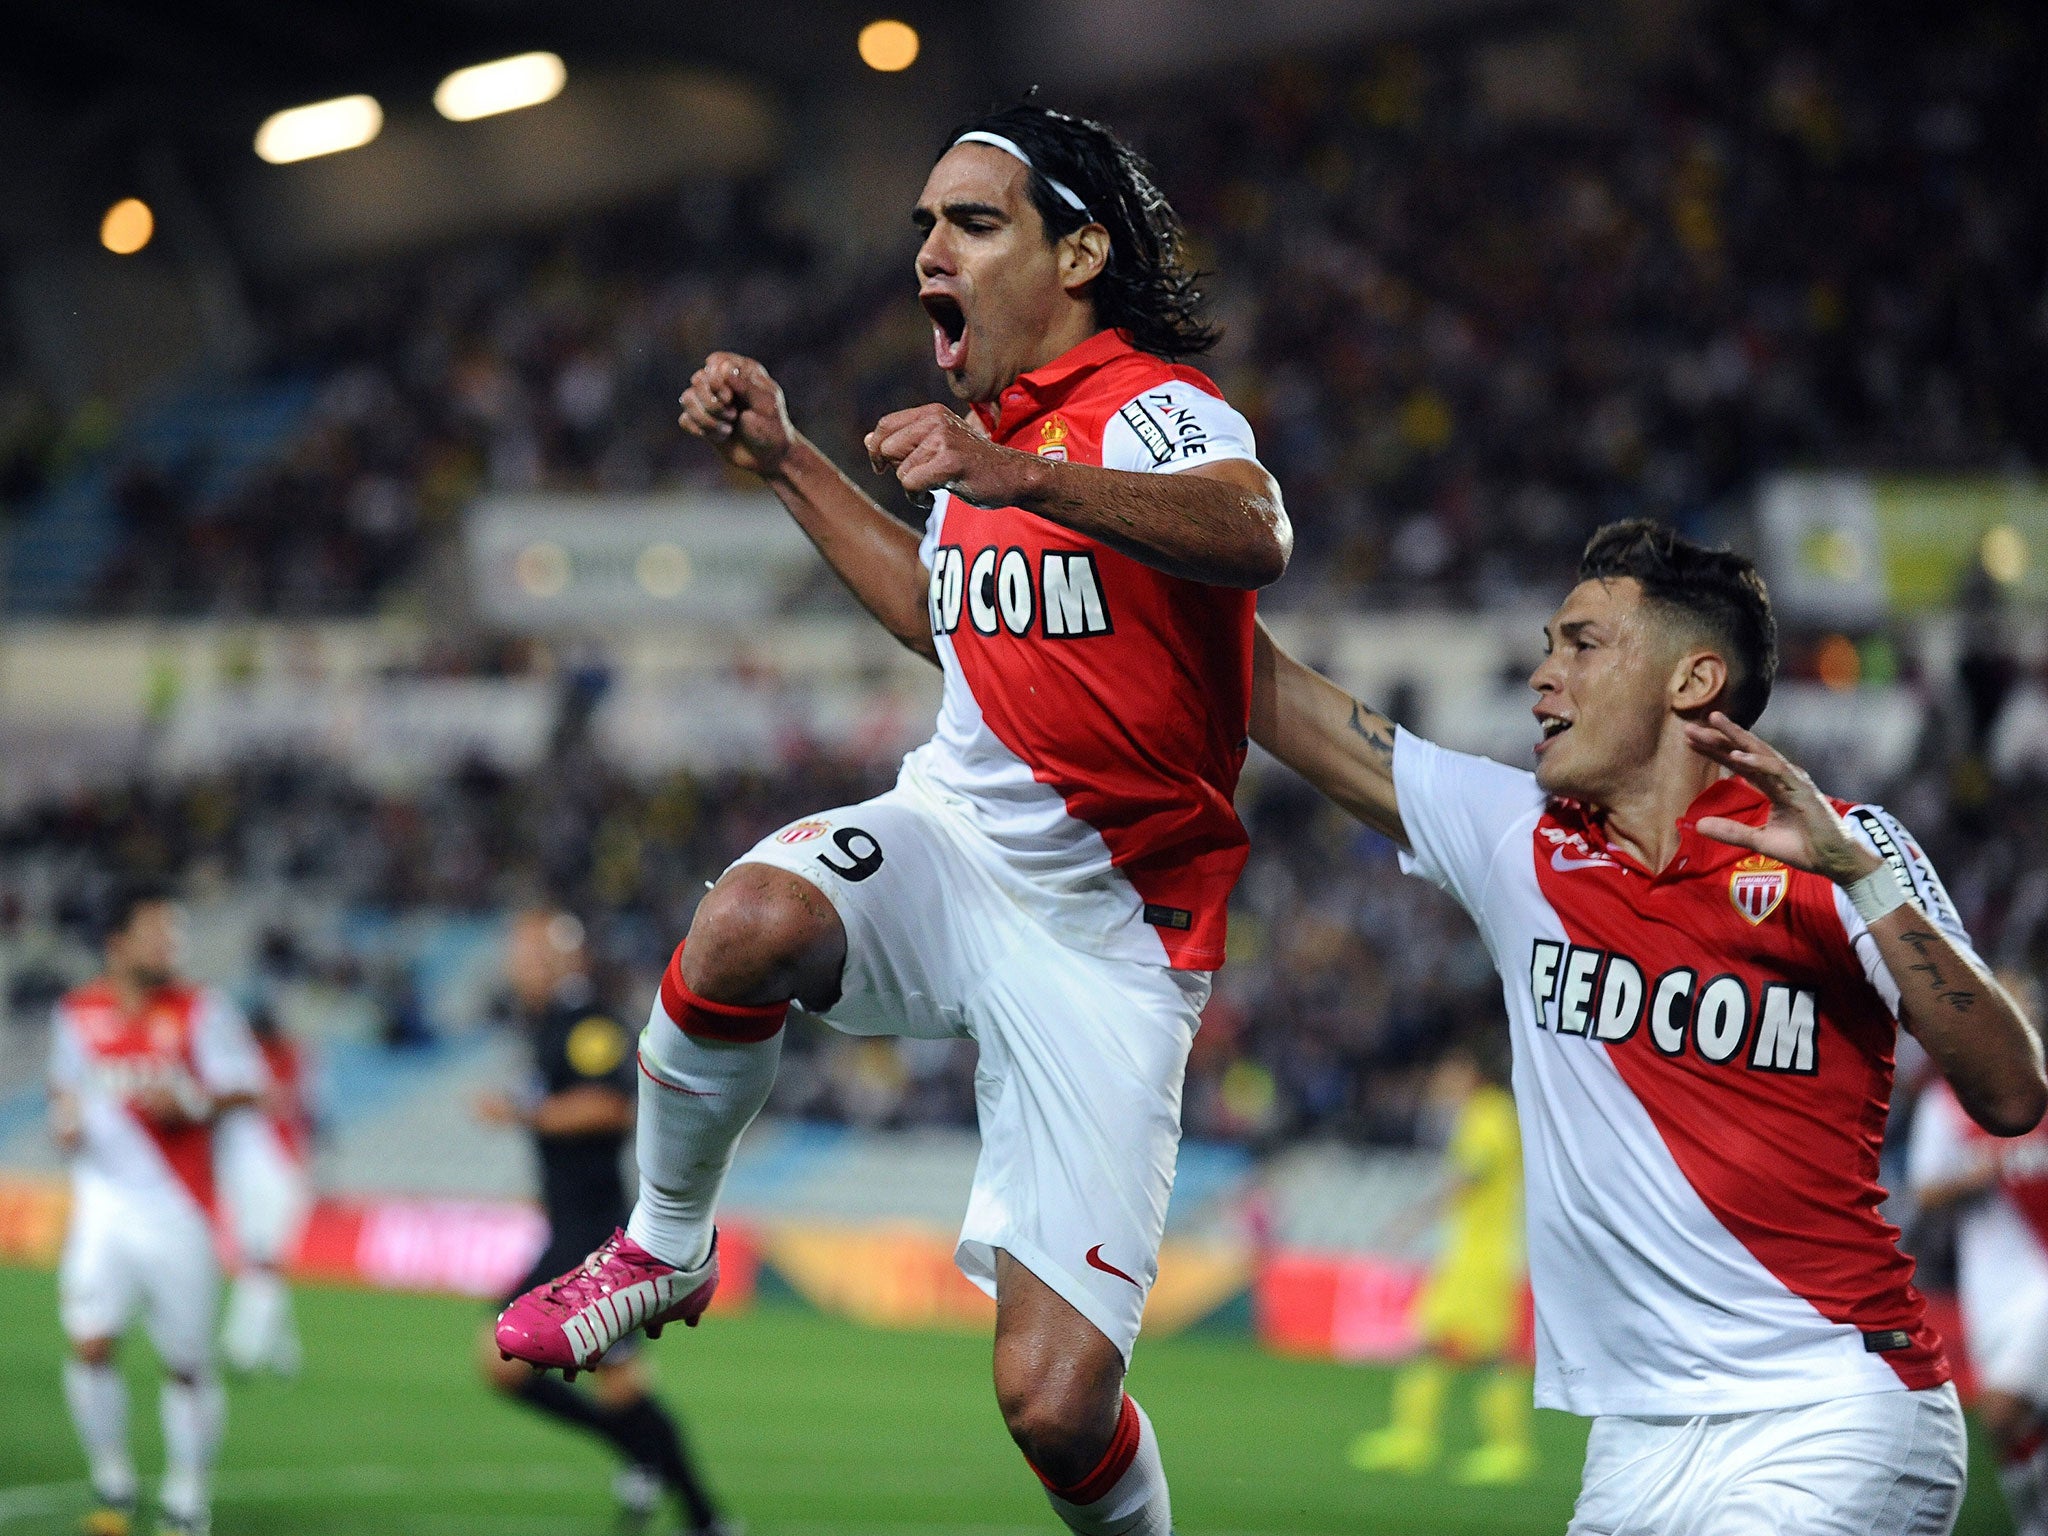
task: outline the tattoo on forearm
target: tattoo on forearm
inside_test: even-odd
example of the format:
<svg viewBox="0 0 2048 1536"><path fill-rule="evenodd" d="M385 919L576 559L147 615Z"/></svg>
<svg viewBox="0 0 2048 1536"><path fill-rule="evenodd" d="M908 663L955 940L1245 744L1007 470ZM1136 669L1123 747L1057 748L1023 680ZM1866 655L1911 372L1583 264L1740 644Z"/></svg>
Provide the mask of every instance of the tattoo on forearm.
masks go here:
<svg viewBox="0 0 2048 1536"><path fill-rule="evenodd" d="M1938 960L1929 958L1929 950L1941 942L1937 936L1920 930L1909 930L1900 934L1900 942L1908 946L1919 959L1905 968L1908 973L1924 976L1937 999L1956 1012L1967 1012L1976 1006L1980 995L1966 985L1952 985Z"/></svg>
<svg viewBox="0 0 2048 1536"><path fill-rule="evenodd" d="M1390 763L1394 752L1394 736L1385 718L1367 709L1362 703L1354 701L1354 706L1349 722L1350 729L1358 735L1385 761Z"/></svg>

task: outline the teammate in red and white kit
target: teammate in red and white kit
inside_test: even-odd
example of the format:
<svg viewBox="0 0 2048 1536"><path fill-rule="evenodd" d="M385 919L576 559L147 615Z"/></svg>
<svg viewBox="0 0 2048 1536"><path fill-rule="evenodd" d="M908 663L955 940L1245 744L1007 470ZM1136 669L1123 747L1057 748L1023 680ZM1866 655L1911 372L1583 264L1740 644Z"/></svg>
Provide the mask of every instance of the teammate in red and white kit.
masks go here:
<svg viewBox="0 0 2048 1536"><path fill-rule="evenodd" d="M1924 1092L1916 1108L1908 1145L1908 1178L1915 1201L1923 1211L1955 1209L1959 1295L1969 1351L1980 1384L1976 1412L1999 1460L1999 1474L2019 1536L2048 1536L2048 1122L2019 1139L1994 1139L1970 1118L1947 1084L1936 1081Z"/></svg>
<svg viewBox="0 0 2048 1536"><path fill-rule="evenodd" d="M1183 1064L1224 943L1225 905L1247 849L1231 800L1246 744L1255 589L1282 573L1292 541L1276 485L1255 460L1251 429L1203 374L1174 360L1210 346L1172 212L1133 154L1101 126L1020 105L952 137L916 203L916 274L939 365L970 414L932 405L884 417L866 441L874 466L935 503L922 540L882 510L790 426L779 389L758 362L714 354L684 396L683 426L771 487L860 599L897 638L944 669L938 734L910 756L888 795L792 823L741 858L700 906L641 1043L640 1200L628 1228L585 1269L515 1302L500 1322L500 1347L529 1361L580 1368L634 1325L696 1319L715 1279L712 1210L735 1141L767 1096L792 998L846 1031L976 1039L982 1156L957 1252L962 1269L997 1300L995 1382L1006 1423L1071 1529L1149 1535L1170 1529L1166 1482L1148 1421L1121 1388L1157 1255L1176 1160Z"/></svg>
<svg viewBox="0 0 2048 1536"><path fill-rule="evenodd" d="M1588 545L1576 585L1547 627L1548 655L1531 677L1541 735L1534 775L1411 736L1292 659L1260 633L1253 737L1403 849L1403 866L1440 886L1470 911L1504 981L1524 1148L1529 1272L1537 1310L1537 1402L1594 1418L1573 1532L1604 1536L1947 1532L1961 1500L1965 1438L1948 1366L1880 1203L1876 1174L1900 1022L1923 1043L1972 1118L1997 1135L2026 1133L2048 1105L2038 1038L1980 962L1920 847L1883 809L1824 799L1808 777L1745 728L1763 712L1775 668L1775 631L1764 586L1748 562L1639 521L1603 528Z"/></svg>
<svg viewBox="0 0 2048 1536"><path fill-rule="evenodd" d="M305 1095L304 1053L268 1010L259 1010L250 1023L266 1069L267 1087L262 1103L223 1114L216 1127L216 1167L235 1242L237 1269L230 1287L221 1345L230 1367L243 1372L268 1371L286 1377L297 1373L303 1355L284 1270L296 1248L313 1205L309 1169L312 1126Z"/></svg>
<svg viewBox="0 0 2048 1536"><path fill-rule="evenodd" d="M266 1083L261 1057L239 1012L220 994L178 978L179 915L167 894L141 886L118 895L108 915L104 977L70 992L56 1006L49 1081L53 1132L72 1160L73 1203L59 1270L60 1316L72 1349L64 1371L66 1395L87 1458L98 1507L86 1523L95 1536L126 1536L136 1500L138 1481L127 1443L128 1391L114 1359L116 1343L139 1314L167 1373L160 1399L166 1466L158 1531L193 1533L207 1530L210 1471L223 1425L224 1403L212 1355L219 1277L211 1220L214 1206L212 1125L221 1112L257 1101Z"/></svg>

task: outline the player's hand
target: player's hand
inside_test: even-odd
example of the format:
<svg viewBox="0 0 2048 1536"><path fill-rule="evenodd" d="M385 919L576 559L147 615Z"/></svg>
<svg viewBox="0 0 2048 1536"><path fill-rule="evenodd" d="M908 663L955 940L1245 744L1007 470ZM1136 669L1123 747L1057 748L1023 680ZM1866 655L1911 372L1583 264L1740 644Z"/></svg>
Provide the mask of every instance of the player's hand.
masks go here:
<svg viewBox="0 0 2048 1536"><path fill-rule="evenodd" d="M1873 871L1883 861L1854 840L1840 816L1818 790L1810 776L1761 739L1716 710L1705 723L1687 722L1684 730L1693 749L1754 785L1768 797L1772 809L1763 827L1755 827L1724 817L1701 817L1698 830L1709 837L1774 859L1845 885Z"/></svg>
<svg viewBox="0 0 2048 1536"><path fill-rule="evenodd" d="M679 425L691 435L710 443L729 464L767 478L777 474L795 438L782 391L760 362L735 354L717 351L697 371L680 400Z"/></svg>
<svg viewBox="0 0 2048 1536"><path fill-rule="evenodd" d="M988 507L1017 505L1025 498L1026 476L1041 462L1030 456L992 443L974 414L962 416L942 405L933 404L884 416L863 442L876 474L893 471L905 491L926 495L942 488L974 505Z"/></svg>

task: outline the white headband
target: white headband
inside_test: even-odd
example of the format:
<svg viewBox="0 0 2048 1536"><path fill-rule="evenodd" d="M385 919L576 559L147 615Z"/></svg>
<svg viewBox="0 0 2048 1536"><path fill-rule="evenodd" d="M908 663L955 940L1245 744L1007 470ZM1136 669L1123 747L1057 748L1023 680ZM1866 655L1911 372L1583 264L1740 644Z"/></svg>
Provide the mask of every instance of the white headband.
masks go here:
<svg viewBox="0 0 2048 1536"><path fill-rule="evenodd" d="M954 146L970 142L985 144L1006 152L1024 164L1027 168L1038 172L1055 193L1072 209L1087 218L1091 218L1087 205L1069 186L1036 167L1022 148L1009 138L988 131L974 130L962 134L954 142Z"/></svg>

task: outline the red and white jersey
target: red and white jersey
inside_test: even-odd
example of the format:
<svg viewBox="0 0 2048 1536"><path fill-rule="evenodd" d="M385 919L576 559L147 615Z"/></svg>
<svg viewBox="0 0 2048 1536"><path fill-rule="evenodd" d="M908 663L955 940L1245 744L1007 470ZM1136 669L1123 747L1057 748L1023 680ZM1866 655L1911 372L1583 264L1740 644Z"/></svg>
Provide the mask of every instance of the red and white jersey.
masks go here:
<svg viewBox="0 0 2048 1536"><path fill-rule="evenodd" d="M1735 777L1715 782L1686 813L1677 856L1654 876L1607 840L1600 818L1546 797L1531 774L1399 733L1393 762L1400 812L1413 849L1402 865L1442 888L1470 911L1503 979L1524 1148L1529 1265L1537 1322L1537 1402L1584 1415L1691 1415L1791 1407L1858 1393L1938 1385L1951 1373L1892 1227L1879 1214L1878 1156L1891 1090L1898 993L1863 922L1834 883L1708 839L1694 825L1709 814L1761 825L1769 808L1762 794ZM1953 907L1917 845L1878 807L1839 805L1852 832L1895 864L1934 923L1970 952Z"/></svg>
<svg viewBox="0 0 2048 1536"><path fill-rule="evenodd" d="M2022 1321L2030 1323L2029 1333L2038 1331L2038 1319L2012 1319L2014 1302L2037 1308L2048 1293L2048 1121L2021 1138L1996 1138L1971 1121L1946 1081L1931 1082L1917 1104L1908 1147L1907 1182L1916 1190L1972 1177L1988 1169L1996 1169L1996 1183L1983 1197L1964 1202L1957 1214L1959 1298L1973 1351L1981 1351ZM2046 1360L2036 1370L2048 1370Z"/></svg>
<svg viewBox="0 0 2048 1536"><path fill-rule="evenodd" d="M146 1116L136 1105L137 1096L157 1088L196 1108L225 1094L261 1094L268 1081L263 1059L238 1008L213 989L181 984L158 989L134 1015L124 1011L112 986L101 980L73 990L56 1004L49 1079L52 1089L75 1098L82 1140L72 1168L79 1190L118 1197L149 1213L179 1208L210 1215L214 1199L212 1132L207 1124L164 1125Z"/></svg>
<svg viewBox="0 0 2048 1536"><path fill-rule="evenodd" d="M905 774L963 814L994 851L993 864L1020 901L1075 947L1099 955L1205 970L1223 963L1227 900L1245 861L1247 840L1232 803L1248 735L1254 595L1168 576L1085 536L1017 508L981 508L940 492L920 550L930 577L930 619L945 679L936 736L906 759ZM1124 471L1162 474L1256 455L1251 428L1200 371L1160 360L1106 330L1006 389L994 407L976 407L995 442L1050 458Z"/></svg>

